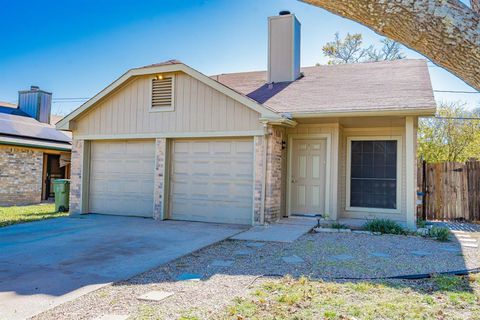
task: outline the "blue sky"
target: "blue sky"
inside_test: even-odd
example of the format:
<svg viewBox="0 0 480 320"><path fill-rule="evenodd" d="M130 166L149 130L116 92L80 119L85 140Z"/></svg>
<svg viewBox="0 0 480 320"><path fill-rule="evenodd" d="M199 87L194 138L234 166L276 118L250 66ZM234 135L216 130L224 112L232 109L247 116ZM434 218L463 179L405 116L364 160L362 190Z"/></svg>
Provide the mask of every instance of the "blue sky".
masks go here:
<svg viewBox="0 0 480 320"><path fill-rule="evenodd" d="M267 48L267 17L285 9L294 12L302 24L302 67L327 62L320 49L324 43L331 40L337 30L341 34L359 32L363 34L366 43L378 44L380 37L368 29L354 22L336 16L321 9L293 0L189 0L93 1L89 0L39 1L14 1L0 0L2 26L0 30L0 101L17 102L17 91L35 85L54 93L54 99L93 96L128 69L174 58L181 60L207 75L221 73L265 69ZM430 71L434 88L438 90L452 90L475 91L460 80L446 71L431 64ZM471 108L480 106L480 94L438 94L437 100L465 100ZM66 102L55 99L53 109L55 113L66 114L80 105L82 101ZM405 48L408 57L417 58L422 56Z"/></svg>

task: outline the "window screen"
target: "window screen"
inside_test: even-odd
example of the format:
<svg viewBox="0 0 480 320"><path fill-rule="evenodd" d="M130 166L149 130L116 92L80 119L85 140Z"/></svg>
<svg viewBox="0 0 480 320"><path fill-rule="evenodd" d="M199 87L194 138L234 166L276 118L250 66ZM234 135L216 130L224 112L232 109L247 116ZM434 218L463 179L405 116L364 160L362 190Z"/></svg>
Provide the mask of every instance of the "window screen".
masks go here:
<svg viewBox="0 0 480 320"><path fill-rule="evenodd" d="M397 141L393 140L385 141L351 141L351 178L350 207L356 207L396 209L397 196L396 192L397 182Z"/></svg>

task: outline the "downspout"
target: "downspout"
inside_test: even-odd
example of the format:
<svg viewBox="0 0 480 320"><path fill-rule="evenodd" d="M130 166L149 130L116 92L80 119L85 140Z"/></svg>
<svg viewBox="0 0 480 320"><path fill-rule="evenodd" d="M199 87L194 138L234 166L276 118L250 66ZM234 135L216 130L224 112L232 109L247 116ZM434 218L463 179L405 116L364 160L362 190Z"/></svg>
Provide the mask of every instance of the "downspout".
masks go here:
<svg viewBox="0 0 480 320"><path fill-rule="evenodd" d="M262 165L263 166L262 173L262 189L260 216L260 223L261 225L265 224L265 209L266 187L267 165L267 155L268 131L268 126L265 122L263 125L264 131L263 140L263 144Z"/></svg>

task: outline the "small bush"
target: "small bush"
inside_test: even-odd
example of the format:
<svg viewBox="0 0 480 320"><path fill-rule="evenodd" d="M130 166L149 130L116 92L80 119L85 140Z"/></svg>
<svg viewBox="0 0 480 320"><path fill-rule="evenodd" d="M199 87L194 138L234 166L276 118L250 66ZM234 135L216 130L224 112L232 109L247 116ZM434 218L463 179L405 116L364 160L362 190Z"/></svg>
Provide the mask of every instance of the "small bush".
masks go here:
<svg viewBox="0 0 480 320"><path fill-rule="evenodd" d="M374 219L369 221L364 224L363 228L371 232L379 232L383 234L406 234L406 232L402 226L396 222L392 220L386 219Z"/></svg>
<svg viewBox="0 0 480 320"><path fill-rule="evenodd" d="M439 241L445 242L449 240L449 236L450 232L449 232L448 228L442 227L432 227L430 230L430 231L429 235Z"/></svg>
<svg viewBox="0 0 480 320"><path fill-rule="evenodd" d="M335 229L348 229L348 226L345 225L340 223L335 222L331 224L330 227L330 228Z"/></svg>
<svg viewBox="0 0 480 320"><path fill-rule="evenodd" d="M425 228L427 224L426 225L426 221L422 219L418 219L417 222L417 228Z"/></svg>

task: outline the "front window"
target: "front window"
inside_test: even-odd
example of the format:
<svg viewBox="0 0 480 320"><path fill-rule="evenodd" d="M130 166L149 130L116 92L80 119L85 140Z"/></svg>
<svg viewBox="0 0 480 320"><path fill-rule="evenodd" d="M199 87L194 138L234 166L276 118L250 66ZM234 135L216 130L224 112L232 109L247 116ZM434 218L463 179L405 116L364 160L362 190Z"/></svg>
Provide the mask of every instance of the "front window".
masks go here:
<svg viewBox="0 0 480 320"><path fill-rule="evenodd" d="M378 208L387 209L397 209L397 140L379 140L377 141L351 141L350 195L350 207Z"/></svg>

